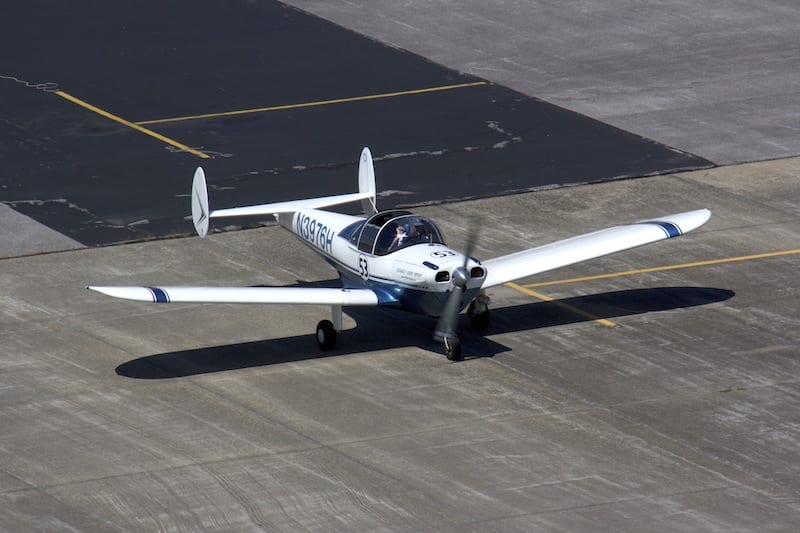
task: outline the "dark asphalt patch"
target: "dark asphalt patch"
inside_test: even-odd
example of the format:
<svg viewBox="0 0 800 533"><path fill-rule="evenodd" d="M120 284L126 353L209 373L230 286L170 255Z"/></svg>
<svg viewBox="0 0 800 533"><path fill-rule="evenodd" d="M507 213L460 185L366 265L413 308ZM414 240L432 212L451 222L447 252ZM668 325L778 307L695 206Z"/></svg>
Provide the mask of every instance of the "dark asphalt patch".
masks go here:
<svg viewBox="0 0 800 533"><path fill-rule="evenodd" d="M372 147L382 208L505 194L544 187L640 176L711 166L707 161L493 84L423 94L289 110L150 125L148 129L214 156L204 160L78 106L52 93L0 78L0 201L89 246L190 233L188 192L194 167L204 165L209 179L212 207L227 207L354 191L356 180L356 160L363 145ZM110 3L83 1L65 3L26 1L0 23L0 74L35 83L54 82L65 92L131 122L387 93L479 81L401 50L394 49L275 2L217 1Z"/></svg>

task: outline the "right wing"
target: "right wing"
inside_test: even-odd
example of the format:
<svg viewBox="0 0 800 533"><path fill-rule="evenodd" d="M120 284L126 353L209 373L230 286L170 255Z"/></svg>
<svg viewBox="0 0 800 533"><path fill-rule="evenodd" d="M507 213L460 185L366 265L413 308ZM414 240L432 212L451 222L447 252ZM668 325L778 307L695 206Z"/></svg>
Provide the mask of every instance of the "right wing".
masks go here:
<svg viewBox="0 0 800 533"><path fill-rule="evenodd" d="M360 306L374 306L394 303L379 297L377 293L367 289L280 287L192 287L188 286L164 287L129 286L88 286L87 289L118 298L151 303L231 303L254 304L294 304Z"/></svg>
<svg viewBox="0 0 800 533"><path fill-rule="evenodd" d="M649 220L610 228L566 239L534 248L483 261L487 271L486 279L482 287L487 288L525 277L595 258L661 240L676 237L693 230L705 223L710 218L711 212L707 209L692 211L663 217L656 220Z"/></svg>

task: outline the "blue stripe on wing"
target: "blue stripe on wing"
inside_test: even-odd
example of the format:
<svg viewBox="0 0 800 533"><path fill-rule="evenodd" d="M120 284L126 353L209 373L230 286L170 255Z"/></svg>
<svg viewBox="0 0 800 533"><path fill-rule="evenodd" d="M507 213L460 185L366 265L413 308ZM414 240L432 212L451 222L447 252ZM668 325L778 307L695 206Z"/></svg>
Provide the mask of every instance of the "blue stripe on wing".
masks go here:
<svg viewBox="0 0 800 533"><path fill-rule="evenodd" d="M165 290L157 287L148 287L153 296L153 301L156 303L169 303L169 297Z"/></svg>
<svg viewBox="0 0 800 533"><path fill-rule="evenodd" d="M661 228L665 233L668 239L669 238L677 237L683 234L681 230L676 224L670 222L664 221L646 221L639 224L648 224L655 225Z"/></svg>

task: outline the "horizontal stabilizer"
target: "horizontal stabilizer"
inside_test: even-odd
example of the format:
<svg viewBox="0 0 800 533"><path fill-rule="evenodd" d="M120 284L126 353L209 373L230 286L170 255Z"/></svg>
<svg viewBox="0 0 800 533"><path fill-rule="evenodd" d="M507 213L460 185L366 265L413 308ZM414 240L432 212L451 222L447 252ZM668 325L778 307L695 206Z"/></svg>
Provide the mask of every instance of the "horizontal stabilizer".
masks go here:
<svg viewBox="0 0 800 533"><path fill-rule="evenodd" d="M88 286L87 289L118 298L151 303L194 303L291 304L326 305L361 306L378 306L378 297L375 292L367 289L280 287L188 287L100 286Z"/></svg>
<svg viewBox="0 0 800 533"><path fill-rule="evenodd" d="M301 209L316 209L374 198L374 192L361 192L356 193L289 201L243 207L223 209L211 211L210 218L264 215L295 212Z"/></svg>

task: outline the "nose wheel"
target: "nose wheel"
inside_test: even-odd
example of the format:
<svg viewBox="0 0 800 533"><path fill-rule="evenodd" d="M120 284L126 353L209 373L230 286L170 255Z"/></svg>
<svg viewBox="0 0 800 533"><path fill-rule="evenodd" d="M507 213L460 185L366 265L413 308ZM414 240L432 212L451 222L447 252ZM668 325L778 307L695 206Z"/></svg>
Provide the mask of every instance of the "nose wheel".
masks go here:
<svg viewBox="0 0 800 533"><path fill-rule="evenodd" d="M444 336L443 342L446 356L448 360L453 361L458 361L462 360L460 339L457 336L452 334L449 334Z"/></svg>

